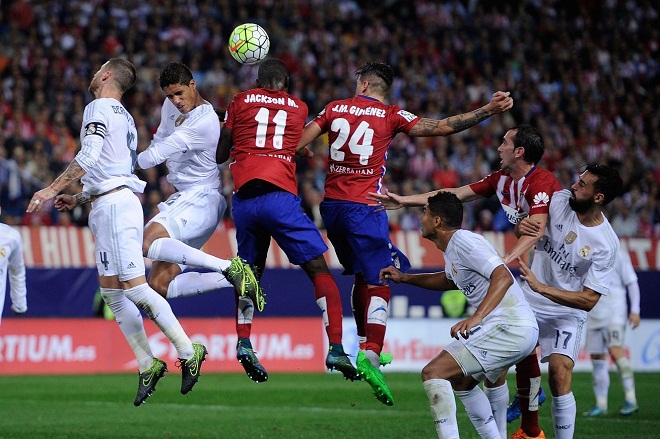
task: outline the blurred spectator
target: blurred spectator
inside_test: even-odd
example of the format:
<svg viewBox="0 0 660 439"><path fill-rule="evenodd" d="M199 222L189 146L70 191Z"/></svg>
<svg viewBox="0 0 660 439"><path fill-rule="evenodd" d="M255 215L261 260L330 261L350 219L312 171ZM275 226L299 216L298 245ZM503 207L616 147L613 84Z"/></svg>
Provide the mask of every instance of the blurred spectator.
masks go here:
<svg viewBox="0 0 660 439"><path fill-rule="evenodd" d="M493 153L507 125L530 124L539 127L547 144L543 165L554 172L566 188L575 181L574 170L591 160L617 166L624 180L624 203L632 210L626 219L613 205L605 213L622 227L636 220L635 229L644 235L660 231L660 145L660 114L655 103L659 101L660 48L657 3L644 0L598 2L586 1L479 2L463 0L448 2L391 0L374 9L367 0L341 2L300 0L281 2L248 0L233 7L231 3L202 0L177 2L114 2L11 0L0 3L0 158L0 198L5 222L16 224L33 222L22 218L28 196L63 170L78 149L81 110L91 98L85 87L101 60L110 56L128 57L138 68L138 84L125 98L138 126L141 150L158 126L163 95L157 83L158 67L174 59L192 67L204 94L217 109L224 109L235 92L254 86L256 67L237 64L228 54L226 37L237 24L249 21L260 22L271 38L270 56L284 60L292 72L290 90L308 103L311 119L329 101L354 95L355 84L350 72L370 59L390 63L397 73L390 100L412 112L440 118L471 109L499 89L510 89L516 102L512 111L450 138L414 140L401 134L390 145L385 185L398 189L405 186L456 187L499 168L499 158ZM322 162L328 151L321 147L312 161L300 166L299 185L312 217L322 190ZM150 186L144 197L145 208L173 192L158 169L155 175L140 175ZM392 228L413 227L412 216L389 214ZM478 225L483 207L474 206L466 218L470 224ZM225 196L230 199L232 183L224 170ZM86 224L83 212L73 223ZM499 229L499 218L493 217L494 229ZM228 208L226 224L232 223Z"/></svg>
<svg viewBox="0 0 660 439"><path fill-rule="evenodd" d="M633 209L622 200L617 204L616 209L617 215L611 220L611 225L618 237L635 237L637 232L639 217L633 210Z"/></svg>

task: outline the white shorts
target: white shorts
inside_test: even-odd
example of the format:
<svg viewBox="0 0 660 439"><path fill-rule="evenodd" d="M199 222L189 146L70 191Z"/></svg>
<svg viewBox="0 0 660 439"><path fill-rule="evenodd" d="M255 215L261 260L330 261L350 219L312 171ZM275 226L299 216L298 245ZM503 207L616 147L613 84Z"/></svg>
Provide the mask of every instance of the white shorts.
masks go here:
<svg viewBox="0 0 660 439"><path fill-rule="evenodd" d="M587 324L587 333L585 351L590 354L607 354L610 347L622 347L625 329L625 325L613 325L605 327L591 329Z"/></svg>
<svg viewBox="0 0 660 439"><path fill-rule="evenodd" d="M171 195L165 202L159 203L159 212L148 222L147 226L153 222L161 224L168 232L169 236L197 249L201 248L208 240L215 230L226 209L227 204L225 199L218 190L207 187L200 187L177 192Z"/></svg>
<svg viewBox="0 0 660 439"><path fill-rule="evenodd" d="M92 202L92 209L89 216L89 226L95 238L95 258L98 272L100 276L118 276L120 281L127 281L145 275L145 267L142 253L143 227L144 218L141 204L137 196L129 189L123 189L98 198Z"/></svg>
<svg viewBox="0 0 660 439"><path fill-rule="evenodd" d="M492 382L496 381L503 371L516 364L529 355L535 348L538 338L538 329L531 326L514 326L501 323L493 323L479 326L473 329L467 340L462 338L449 344L446 348L447 352L452 355L462 369L465 376L471 376L480 382L486 379Z"/></svg>
<svg viewBox="0 0 660 439"><path fill-rule="evenodd" d="M575 362L578 356L583 329L585 322L585 318L569 315L564 315L558 316L539 313L535 312L536 317L539 328L539 343L541 350L541 357L540 361L543 363L548 362L551 354L559 354L564 355L570 358Z"/></svg>

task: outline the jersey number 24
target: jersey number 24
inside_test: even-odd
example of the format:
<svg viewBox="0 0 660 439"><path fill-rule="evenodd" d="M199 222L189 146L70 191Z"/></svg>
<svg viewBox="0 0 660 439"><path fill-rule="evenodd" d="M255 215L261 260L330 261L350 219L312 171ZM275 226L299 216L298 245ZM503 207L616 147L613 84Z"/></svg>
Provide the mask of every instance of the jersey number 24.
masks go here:
<svg viewBox="0 0 660 439"><path fill-rule="evenodd" d="M359 156L359 163L367 166L369 158L373 153L373 147L372 142L374 131L369 127L369 123L362 120L353 133L351 133L351 127L348 121L343 118L333 119L331 126L331 130L337 134L337 136L330 146L330 155L332 160L340 162L345 160L345 152L341 150L347 142L350 152Z"/></svg>

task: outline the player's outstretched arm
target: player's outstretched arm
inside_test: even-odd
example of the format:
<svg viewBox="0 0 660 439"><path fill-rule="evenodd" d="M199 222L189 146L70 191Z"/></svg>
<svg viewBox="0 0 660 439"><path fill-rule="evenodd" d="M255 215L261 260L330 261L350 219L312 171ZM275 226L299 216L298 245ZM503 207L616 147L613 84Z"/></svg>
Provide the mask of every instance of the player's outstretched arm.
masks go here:
<svg viewBox="0 0 660 439"><path fill-rule="evenodd" d="M312 120L305 126L297 149L298 153L322 134L322 130L320 126L316 122Z"/></svg>
<svg viewBox="0 0 660 439"><path fill-rule="evenodd" d="M489 103L471 112L449 117L441 120L436 120L423 118L412 128L408 134L415 137L436 136L447 136L464 130L488 118L493 115L507 111L513 106L513 98L510 97L510 92L497 91L493 96Z"/></svg>
<svg viewBox="0 0 660 439"><path fill-rule="evenodd" d="M474 192L468 185L457 188L445 188L421 194L401 195L389 192L383 194L370 192L366 199L376 201L375 206L380 205L387 210L394 210L403 207L418 207L423 206L428 202L428 198L435 195L441 191L453 193L458 197L461 202L468 202L482 197Z"/></svg>
<svg viewBox="0 0 660 439"><path fill-rule="evenodd" d="M441 291L457 289L455 283L447 278L445 272L428 273L410 274L404 273L392 266L390 266L381 270L380 275L380 282L385 283L391 281L398 283L405 283L429 290Z"/></svg>
<svg viewBox="0 0 660 439"><path fill-rule="evenodd" d="M536 277L529 267L523 262L521 258L518 258L521 272L520 278L527 282L531 289L552 301L561 305L586 311L590 311L596 304L600 298L600 294L592 289L585 287L580 291L569 291L563 290L541 283Z"/></svg>
<svg viewBox="0 0 660 439"><path fill-rule="evenodd" d="M517 241L513 248L509 252L504 255L503 259L505 264L509 264L525 254L544 234L548 216L547 214L536 214L524 219L517 225L516 230L520 233Z"/></svg>
<svg viewBox="0 0 660 439"><path fill-rule="evenodd" d="M71 183L71 182L79 180L86 172L78 163L75 159L74 159L63 173L59 176L47 187L35 193L29 203L26 212L29 213L39 211L42 206L45 202L54 198L57 194Z"/></svg>
<svg viewBox="0 0 660 439"><path fill-rule="evenodd" d="M233 140L232 135L233 131L225 125L222 128L221 133L216 152L216 163L221 164L225 162L229 159L231 149L233 145Z"/></svg>
<svg viewBox="0 0 660 439"><path fill-rule="evenodd" d="M395 210L407 206L410 198L422 197L423 194L405 196L399 195L395 193L389 192L381 193L369 192L366 198L369 200L376 202L369 205L371 206L380 207L386 210ZM417 205L416 203L411 205Z"/></svg>
<svg viewBox="0 0 660 439"><path fill-rule="evenodd" d="M54 205L57 210L61 212L72 211L76 206L78 204L76 195L62 194L63 195L58 195L55 199Z"/></svg>

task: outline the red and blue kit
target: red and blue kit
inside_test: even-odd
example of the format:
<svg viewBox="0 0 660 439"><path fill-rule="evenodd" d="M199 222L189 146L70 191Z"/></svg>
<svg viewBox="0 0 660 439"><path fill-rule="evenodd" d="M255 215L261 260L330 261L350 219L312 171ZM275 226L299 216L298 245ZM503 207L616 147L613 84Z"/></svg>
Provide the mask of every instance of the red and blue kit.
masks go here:
<svg viewBox="0 0 660 439"><path fill-rule="evenodd" d="M388 105L367 96L357 96L352 98L330 102L314 120L329 137L329 166L325 186L325 198L368 204L367 196L369 192L376 192L380 190L386 169L387 150L392 140L399 132L408 133L420 118L394 105Z"/></svg>
<svg viewBox="0 0 660 439"><path fill-rule="evenodd" d="M232 129L234 147L231 152L231 157L235 160L230 167L236 190L252 179L264 180L293 194L297 194L295 153L308 115L308 107L303 101L281 90L269 90L258 88L236 94L227 109L224 125Z"/></svg>
<svg viewBox="0 0 660 439"><path fill-rule="evenodd" d="M553 194L563 188L552 172L535 166L522 178L516 182L507 172L501 170L494 172L477 182L470 184L470 188L477 194L485 198L496 194L510 223L516 224L526 217L536 214L548 214L551 199Z"/></svg>

